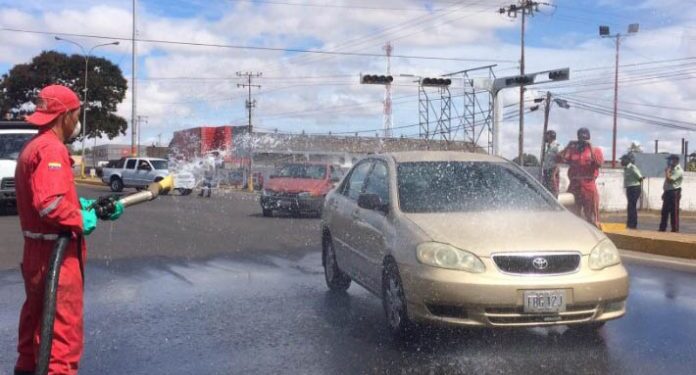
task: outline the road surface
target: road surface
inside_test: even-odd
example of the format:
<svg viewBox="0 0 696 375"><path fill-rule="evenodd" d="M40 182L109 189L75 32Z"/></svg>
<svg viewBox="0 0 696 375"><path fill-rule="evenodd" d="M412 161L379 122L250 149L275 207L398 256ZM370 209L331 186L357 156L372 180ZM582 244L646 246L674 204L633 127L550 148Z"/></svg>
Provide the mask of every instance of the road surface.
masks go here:
<svg viewBox="0 0 696 375"><path fill-rule="evenodd" d="M354 284L344 296L328 293L324 283L320 259L319 226L318 219L263 218L252 195L231 193L209 199L170 196L128 210L119 222L103 225L89 237L90 257L86 277L85 350L80 374L525 374L693 374L696 367L696 264L626 252L625 261L632 277L628 316L608 324L598 335L579 335L563 328L510 330L425 328L409 343L397 343L387 332L379 300ZM23 288L17 266L19 255L16 216L0 216L0 337L0 374L10 373L14 362L17 318L23 298ZM95 196L106 192L100 188L81 189L81 194Z"/></svg>

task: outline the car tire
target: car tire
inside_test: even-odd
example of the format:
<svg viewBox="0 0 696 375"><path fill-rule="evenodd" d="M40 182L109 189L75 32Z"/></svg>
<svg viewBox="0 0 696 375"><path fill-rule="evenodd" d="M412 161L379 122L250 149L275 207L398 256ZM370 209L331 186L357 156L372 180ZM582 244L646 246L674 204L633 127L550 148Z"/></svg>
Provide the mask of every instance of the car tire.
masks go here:
<svg viewBox="0 0 696 375"><path fill-rule="evenodd" d="M182 196L186 196L190 195L193 191L193 189L181 189L180 192Z"/></svg>
<svg viewBox="0 0 696 375"><path fill-rule="evenodd" d="M335 292L344 292L351 286L351 278L341 270L336 260L335 252L333 243L330 237L326 237L323 242L322 261L324 269L324 273L326 284L330 291Z"/></svg>
<svg viewBox="0 0 696 375"><path fill-rule="evenodd" d="M272 217L273 215L273 210L271 209L262 208L262 215L265 217Z"/></svg>
<svg viewBox="0 0 696 375"><path fill-rule="evenodd" d="M120 192L123 190L124 186L122 180L118 177L113 177L110 182L110 188L112 192Z"/></svg>
<svg viewBox="0 0 696 375"><path fill-rule="evenodd" d="M414 326L413 322L409 319L407 311L407 304L400 275L396 263L392 260L387 260L384 265L382 281L382 301L388 328L393 335L398 338L404 338L413 331Z"/></svg>

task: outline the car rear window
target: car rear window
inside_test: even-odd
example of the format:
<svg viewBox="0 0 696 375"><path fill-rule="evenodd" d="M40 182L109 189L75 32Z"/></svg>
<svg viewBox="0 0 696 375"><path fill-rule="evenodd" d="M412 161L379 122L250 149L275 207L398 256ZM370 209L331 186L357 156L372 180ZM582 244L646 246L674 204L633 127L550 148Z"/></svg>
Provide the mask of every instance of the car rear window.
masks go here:
<svg viewBox="0 0 696 375"><path fill-rule="evenodd" d="M399 163L398 168L398 188L400 209L407 213L451 212L499 210L559 210L560 206L540 185L519 171L504 163L478 162L421 162Z"/></svg>

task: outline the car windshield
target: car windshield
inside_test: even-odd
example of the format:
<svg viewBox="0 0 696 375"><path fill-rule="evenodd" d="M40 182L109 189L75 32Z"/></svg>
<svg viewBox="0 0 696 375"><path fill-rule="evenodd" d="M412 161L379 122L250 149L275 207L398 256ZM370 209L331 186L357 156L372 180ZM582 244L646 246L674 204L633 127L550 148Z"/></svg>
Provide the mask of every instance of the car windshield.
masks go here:
<svg viewBox="0 0 696 375"><path fill-rule="evenodd" d="M460 212L498 210L557 210L561 207L536 183L517 170L506 163L478 162L439 162L412 162L399 164L397 175L400 210L407 213Z"/></svg>
<svg viewBox="0 0 696 375"><path fill-rule="evenodd" d="M324 179L326 174L326 166L322 165L300 164L290 164L282 166L272 177L294 178L309 179Z"/></svg>
<svg viewBox="0 0 696 375"><path fill-rule="evenodd" d="M168 168L168 162L164 160L150 160L150 162L155 170L167 170Z"/></svg>
<svg viewBox="0 0 696 375"><path fill-rule="evenodd" d="M21 133L19 134L0 134L0 159L6 159L15 160L17 159L22 148L35 134L27 134Z"/></svg>

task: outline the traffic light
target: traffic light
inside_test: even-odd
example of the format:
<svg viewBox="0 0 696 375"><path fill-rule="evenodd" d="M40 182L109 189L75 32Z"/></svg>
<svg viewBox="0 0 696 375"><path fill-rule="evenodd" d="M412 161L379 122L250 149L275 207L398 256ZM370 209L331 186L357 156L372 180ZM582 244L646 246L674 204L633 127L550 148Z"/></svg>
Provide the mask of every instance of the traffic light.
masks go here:
<svg viewBox="0 0 696 375"><path fill-rule="evenodd" d="M553 81L557 81L568 80L569 78L569 73L570 73L568 68L564 69L556 70L548 72L548 78Z"/></svg>
<svg viewBox="0 0 696 375"><path fill-rule="evenodd" d="M365 75L361 76L361 84L377 84L384 85L391 84L392 81L393 83L393 76L389 75L385 76L386 75Z"/></svg>
<svg viewBox="0 0 696 375"><path fill-rule="evenodd" d="M525 85L533 83L535 75L525 75L523 76L518 76L510 77L505 79L505 85L508 86Z"/></svg>
<svg viewBox="0 0 696 375"><path fill-rule="evenodd" d="M421 86L433 86L442 87L451 85L452 82L451 79L437 78L422 78L421 81Z"/></svg>

